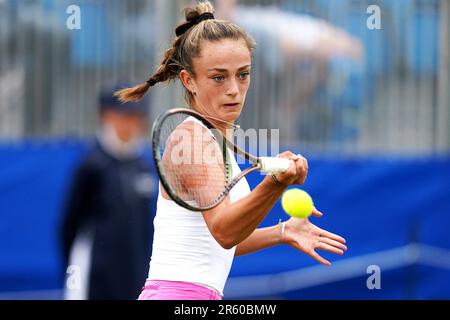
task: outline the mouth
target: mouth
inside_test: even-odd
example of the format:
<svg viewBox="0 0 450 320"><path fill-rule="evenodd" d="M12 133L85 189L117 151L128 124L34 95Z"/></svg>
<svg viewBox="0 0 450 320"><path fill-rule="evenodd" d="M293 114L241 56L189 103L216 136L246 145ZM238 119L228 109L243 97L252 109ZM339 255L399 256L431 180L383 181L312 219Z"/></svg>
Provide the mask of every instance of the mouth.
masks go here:
<svg viewBox="0 0 450 320"><path fill-rule="evenodd" d="M240 103L228 103L223 105L224 107L233 109L234 108L238 108L240 105Z"/></svg>

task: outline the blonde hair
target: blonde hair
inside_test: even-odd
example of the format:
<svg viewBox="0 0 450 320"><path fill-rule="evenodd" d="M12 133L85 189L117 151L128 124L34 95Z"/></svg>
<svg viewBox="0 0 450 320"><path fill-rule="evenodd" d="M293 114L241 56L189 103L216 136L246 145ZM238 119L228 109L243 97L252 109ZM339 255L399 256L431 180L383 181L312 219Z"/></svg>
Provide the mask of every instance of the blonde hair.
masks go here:
<svg viewBox="0 0 450 320"><path fill-rule="evenodd" d="M171 81L178 77L181 70L185 70L195 77L193 64L193 60L200 55L200 48L202 41L219 41L223 39L233 39L235 40L244 39L251 54L255 47L255 42L249 34L241 28L233 23L227 21L212 19L204 20L195 24L195 22L202 14L209 13L214 14L214 9L212 5L209 1L202 1L197 4L195 8L187 8L184 10L186 21L177 27L176 31L187 29L186 31L175 38L171 48L167 49L163 56L159 66L151 77L147 81L132 88L126 88L118 91L114 94L121 102L137 101L141 100L151 87L157 83ZM193 94L186 90L186 97L187 101L191 101Z"/></svg>

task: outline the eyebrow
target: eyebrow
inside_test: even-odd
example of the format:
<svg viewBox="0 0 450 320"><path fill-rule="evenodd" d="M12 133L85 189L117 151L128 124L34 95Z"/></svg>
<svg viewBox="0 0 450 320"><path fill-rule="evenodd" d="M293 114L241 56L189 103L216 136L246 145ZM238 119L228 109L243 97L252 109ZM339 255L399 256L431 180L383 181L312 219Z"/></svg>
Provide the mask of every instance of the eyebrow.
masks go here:
<svg viewBox="0 0 450 320"><path fill-rule="evenodd" d="M225 72L229 71L227 69L217 68L209 68L208 71L214 71ZM251 65L247 65L243 66L239 68L238 67L238 71L246 68L251 67Z"/></svg>

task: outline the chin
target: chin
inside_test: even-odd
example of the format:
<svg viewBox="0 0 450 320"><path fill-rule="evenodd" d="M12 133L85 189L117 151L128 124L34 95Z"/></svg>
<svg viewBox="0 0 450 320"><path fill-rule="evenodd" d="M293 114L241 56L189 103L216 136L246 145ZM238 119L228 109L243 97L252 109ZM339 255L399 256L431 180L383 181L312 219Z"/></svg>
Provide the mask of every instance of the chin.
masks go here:
<svg viewBox="0 0 450 320"><path fill-rule="evenodd" d="M223 119L230 122L234 122L238 117L239 119L240 113L241 115L242 109L240 108L233 110L225 110L221 113L223 114Z"/></svg>

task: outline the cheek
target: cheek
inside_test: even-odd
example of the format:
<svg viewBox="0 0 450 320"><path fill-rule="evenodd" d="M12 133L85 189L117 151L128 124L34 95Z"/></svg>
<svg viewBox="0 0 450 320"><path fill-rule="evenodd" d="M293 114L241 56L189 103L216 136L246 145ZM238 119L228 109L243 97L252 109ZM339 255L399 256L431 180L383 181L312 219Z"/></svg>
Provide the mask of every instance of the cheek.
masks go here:
<svg viewBox="0 0 450 320"><path fill-rule="evenodd" d="M247 80L249 81L243 83L239 86L241 95L244 96L245 96L249 88L250 84L250 80Z"/></svg>
<svg viewBox="0 0 450 320"><path fill-rule="evenodd" d="M205 98L208 102L212 102L216 101L220 98L224 91L223 86L216 86L212 84L207 87L208 88L204 91L205 93Z"/></svg>

